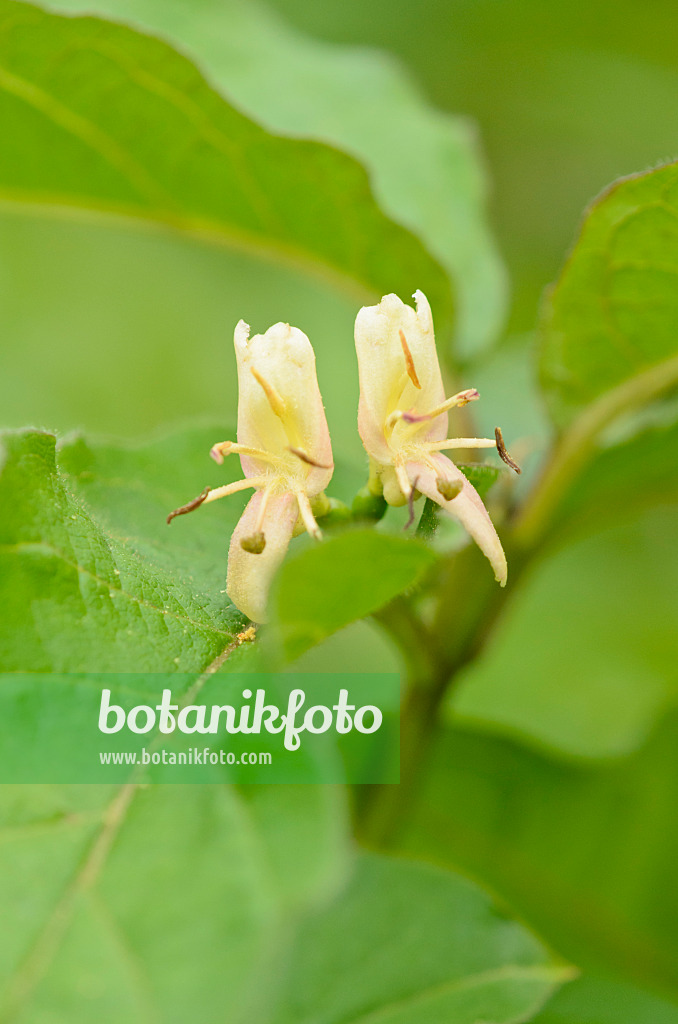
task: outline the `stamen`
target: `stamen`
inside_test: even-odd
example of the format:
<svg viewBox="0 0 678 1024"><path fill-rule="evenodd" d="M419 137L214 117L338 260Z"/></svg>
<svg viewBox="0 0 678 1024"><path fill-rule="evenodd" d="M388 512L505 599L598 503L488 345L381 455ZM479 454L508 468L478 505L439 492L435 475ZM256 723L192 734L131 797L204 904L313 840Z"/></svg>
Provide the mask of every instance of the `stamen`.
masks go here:
<svg viewBox="0 0 678 1024"><path fill-rule="evenodd" d="M408 411L400 414L400 418L409 424L425 422L430 420L431 418L430 414L417 414L417 413Z"/></svg>
<svg viewBox="0 0 678 1024"><path fill-rule="evenodd" d="M257 516L255 528L255 533L257 534L261 533L265 516L267 506L272 493L273 493L274 485L270 485L263 490L260 504Z"/></svg>
<svg viewBox="0 0 678 1024"><path fill-rule="evenodd" d="M433 419L455 407L462 407L480 398L479 392L475 389L466 389L447 399L437 407L426 414L421 415L421 420L429 420Z"/></svg>
<svg viewBox="0 0 678 1024"><path fill-rule="evenodd" d="M437 480L437 489L438 491L446 501L450 501L457 497L463 489L463 481L454 481L439 477Z"/></svg>
<svg viewBox="0 0 678 1024"><path fill-rule="evenodd" d="M495 428L495 440L498 453L503 462L506 464L518 474L521 474L521 469L515 461L510 456L505 446L501 429L498 427Z"/></svg>
<svg viewBox="0 0 678 1024"><path fill-rule="evenodd" d="M396 463L394 467L397 479L403 494L408 501L413 489L406 471L402 463Z"/></svg>
<svg viewBox="0 0 678 1024"><path fill-rule="evenodd" d="M270 477L262 476L256 477L248 477L220 487L212 489L210 489L203 503L209 503L231 495L245 489L252 488L256 489L266 485L270 482Z"/></svg>
<svg viewBox="0 0 678 1024"><path fill-rule="evenodd" d="M232 454L241 454L253 457L269 463L276 463L276 458L262 449L242 445L229 441L225 441L214 445L210 451L210 456L218 464L222 464L225 456Z"/></svg>
<svg viewBox="0 0 678 1024"><path fill-rule="evenodd" d="M402 329L399 329L399 335L405 359L407 373L413 385L420 390L421 386L416 371L413 358L404 333Z"/></svg>
<svg viewBox="0 0 678 1024"><path fill-rule="evenodd" d="M190 512L203 505L238 492L248 488L259 488L267 483L267 477L262 476L242 479L230 484L217 488L206 487L197 498L170 513L167 518L168 525L176 517Z"/></svg>
<svg viewBox="0 0 678 1024"><path fill-rule="evenodd" d="M251 554L258 555L264 551L266 544L264 533L259 530L249 537L242 538L240 542L242 549Z"/></svg>
<svg viewBox="0 0 678 1024"><path fill-rule="evenodd" d="M438 442L426 442L421 446L430 451L440 451L452 449L477 448L495 448L497 444L496 440L477 438L449 438Z"/></svg>
<svg viewBox="0 0 678 1024"><path fill-rule="evenodd" d="M265 380L255 367L250 367L251 372L264 391L272 410L277 417L281 419L285 416L286 406L284 401L276 389L270 383Z"/></svg>
<svg viewBox="0 0 678 1024"><path fill-rule="evenodd" d="M398 421L403 421L409 424L424 422L429 420L430 416L427 414L418 415L414 409L407 411L395 410L386 418L386 428L393 428Z"/></svg>
<svg viewBox="0 0 678 1024"><path fill-rule="evenodd" d="M194 499L185 505L173 511L168 515L166 520L167 524L170 524L172 520L178 516L186 514L197 508L205 502L211 489L207 486L196 499Z"/></svg>
<svg viewBox="0 0 678 1024"><path fill-rule="evenodd" d="M420 424L429 422L454 407L464 406L472 401L477 400L480 396L476 389L468 389L453 396L431 411L419 414L413 409L406 411L396 410L387 417L386 428L392 428L400 419L415 429L408 433L414 433Z"/></svg>
<svg viewBox="0 0 678 1024"><path fill-rule="evenodd" d="M299 490L295 490L298 505L301 518L305 528L309 534L319 541L322 537L322 533L314 517L309 499L305 491Z"/></svg>
<svg viewBox="0 0 678 1024"><path fill-rule="evenodd" d="M412 488L408 497L409 517L404 529L406 532L412 525L415 518L414 497L419 477L416 477L412 485Z"/></svg>
<svg viewBox="0 0 678 1024"><path fill-rule="evenodd" d="M289 447L288 450L289 451L303 462L311 466L328 470L334 467L331 465L321 463L315 460L302 449L294 447Z"/></svg>

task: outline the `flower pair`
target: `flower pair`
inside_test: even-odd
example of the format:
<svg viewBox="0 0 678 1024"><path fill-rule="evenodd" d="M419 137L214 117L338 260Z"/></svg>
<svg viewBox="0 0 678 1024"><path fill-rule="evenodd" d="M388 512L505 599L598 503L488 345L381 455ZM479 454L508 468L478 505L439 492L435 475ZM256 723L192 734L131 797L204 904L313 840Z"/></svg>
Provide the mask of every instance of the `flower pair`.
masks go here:
<svg viewBox="0 0 678 1024"><path fill-rule="evenodd" d="M256 489L231 538L228 561L227 593L235 605L255 622L265 621L268 588L293 536L305 530L317 538L321 536L316 518L330 507L324 492L333 474L331 443L316 374L314 352L306 334L283 323L276 324L264 334L249 338L249 327L241 320L236 327L234 340L238 371L239 395L237 443L226 441L214 445L210 454L220 464L228 454L239 454L245 479L216 489L206 489L198 498L169 515L169 519L248 487ZM443 451L459 448L498 447L501 456L507 459L499 431L495 439L447 438L448 410L479 398L477 390L463 391L446 399L436 349L430 307L424 294L415 292L416 311L394 295L386 295L378 305L361 309L356 320L355 337L360 376L359 433L370 459L370 490L394 506L412 502L417 493L425 494L461 522L489 560L502 587L506 583L507 567L501 544L487 512L475 489Z"/></svg>

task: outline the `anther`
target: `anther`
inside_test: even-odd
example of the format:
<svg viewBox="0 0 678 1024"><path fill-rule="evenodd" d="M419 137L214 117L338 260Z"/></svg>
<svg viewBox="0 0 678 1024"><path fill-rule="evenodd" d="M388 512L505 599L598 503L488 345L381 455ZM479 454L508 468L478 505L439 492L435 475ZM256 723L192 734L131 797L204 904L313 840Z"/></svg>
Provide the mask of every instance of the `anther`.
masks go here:
<svg viewBox="0 0 678 1024"><path fill-rule="evenodd" d="M446 501L451 501L459 495L463 489L463 481L453 481L440 477L437 480L437 489L438 491Z"/></svg>
<svg viewBox="0 0 678 1024"><path fill-rule="evenodd" d="M495 436L497 452L504 463L514 470L517 474L521 474L521 469L516 462L512 459L507 450L504 442L501 429L497 426L495 429Z"/></svg>
<svg viewBox="0 0 678 1024"><path fill-rule="evenodd" d="M185 505L175 510L168 515L166 520L169 525L175 517L189 513L203 504L211 490L211 487L206 487L200 495Z"/></svg>
<svg viewBox="0 0 678 1024"><path fill-rule="evenodd" d="M265 380L255 367L249 367L252 374L264 391L268 400L270 406L275 415L282 419L284 417L286 410L285 402L275 388L270 383Z"/></svg>
<svg viewBox="0 0 678 1024"><path fill-rule="evenodd" d="M240 542L242 549L251 554L258 555L262 553L266 546L265 534L261 531L257 531L251 536L242 538Z"/></svg>
<svg viewBox="0 0 678 1024"><path fill-rule="evenodd" d="M223 442L214 445L210 451L210 457L219 465L223 464L225 456L229 454L232 447L232 442Z"/></svg>
<svg viewBox="0 0 678 1024"><path fill-rule="evenodd" d="M402 329L399 329L399 335L405 359L407 373L412 383L417 389L421 389L421 385L418 378L415 367L413 358L404 333Z"/></svg>
<svg viewBox="0 0 678 1024"><path fill-rule="evenodd" d="M315 460L302 449L290 446L288 450L294 455L302 461L307 464L314 467L328 470L334 467L331 465L321 463Z"/></svg>

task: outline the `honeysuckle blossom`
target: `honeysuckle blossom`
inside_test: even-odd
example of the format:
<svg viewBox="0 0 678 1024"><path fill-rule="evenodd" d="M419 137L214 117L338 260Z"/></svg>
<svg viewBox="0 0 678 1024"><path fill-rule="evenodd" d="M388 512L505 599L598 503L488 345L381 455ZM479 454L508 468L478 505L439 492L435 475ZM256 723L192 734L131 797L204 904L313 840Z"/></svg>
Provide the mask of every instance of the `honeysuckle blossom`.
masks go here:
<svg viewBox="0 0 678 1024"><path fill-rule="evenodd" d="M499 539L483 503L475 489L443 450L497 447L502 457L512 465L498 430L495 439L448 438L448 410L479 398L477 390L468 389L446 399L435 343L430 306L424 294L418 290L414 295L417 311L392 294L385 296L378 305L361 308L356 320L355 337L360 379L359 432L370 459L370 486L376 491L383 489L384 498L390 505L401 505L412 501L417 491L431 498L462 524L490 561L498 583L505 586L507 575L506 559Z"/></svg>
<svg viewBox="0 0 678 1024"><path fill-rule="evenodd" d="M245 479L214 489L206 488L198 498L170 514L168 520L210 502L250 487L256 489L231 537L228 560L227 593L236 606L255 622L265 622L267 597L271 579L283 559L292 536L305 530L317 538L321 534L313 512L327 503L323 493L333 474L331 443L316 374L314 351L306 334L282 322L249 339L249 327L241 320L235 328L234 340L239 388L237 442L225 441L215 444L209 453L220 464L226 455L239 454Z"/></svg>

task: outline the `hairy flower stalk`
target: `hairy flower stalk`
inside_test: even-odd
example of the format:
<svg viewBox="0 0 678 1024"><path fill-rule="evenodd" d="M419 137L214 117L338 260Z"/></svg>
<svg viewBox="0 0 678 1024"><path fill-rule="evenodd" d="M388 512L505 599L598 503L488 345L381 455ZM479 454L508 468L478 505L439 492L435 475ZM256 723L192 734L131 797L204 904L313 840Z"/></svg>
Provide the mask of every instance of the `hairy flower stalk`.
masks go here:
<svg viewBox="0 0 678 1024"><path fill-rule="evenodd" d="M473 448L496 448L500 440L503 453L507 456L499 430L495 439L448 438L448 413L451 408L465 405L479 397L477 390L468 389L446 399L436 348L431 311L427 299L420 290L415 293L416 311L393 294L385 296L378 305L361 308L356 320L355 337L360 379L359 432L370 459L370 488L392 505L412 504L417 492L428 496L462 524L490 561L498 582L503 586L507 578L507 563L501 544L490 518L476 490L443 451Z"/></svg>
<svg viewBox="0 0 678 1024"><path fill-rule="evenodd" d="M234 341L238 372L239 392L237 443L228 440L214 445L209 454L221 465L226 455L239 454L245 479L212 490L206 489L198 498L170 514L168 520L202 505L250 487L256 491L245 509L231 538L228 561L227 592L234 604L255 622L265 622L267 597L271 579L283 559L292 536L305 530L318 539L321 535L314 513L329 504L323 493L333 474L331 442L316 375L314 351L305 333L282 322L249 339L249 327L241 320L235 328Z"/></svg>

